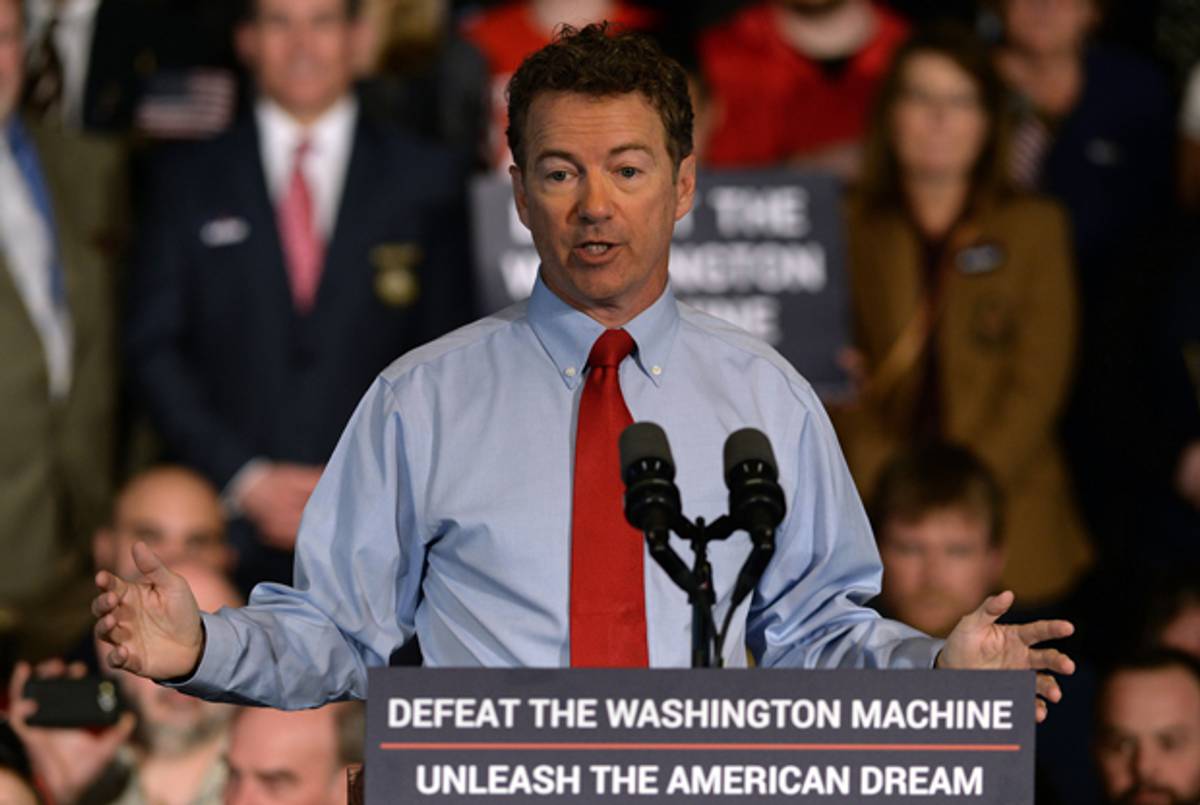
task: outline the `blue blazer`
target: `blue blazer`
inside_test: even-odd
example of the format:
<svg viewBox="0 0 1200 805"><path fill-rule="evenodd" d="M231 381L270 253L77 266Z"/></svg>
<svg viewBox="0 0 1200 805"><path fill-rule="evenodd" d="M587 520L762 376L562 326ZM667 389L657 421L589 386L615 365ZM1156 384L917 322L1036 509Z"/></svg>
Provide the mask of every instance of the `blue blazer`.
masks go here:
<svg viewBox="0 0 1200 805"><path fill-rule="evenodd" d="M317 464L325 463L353 409L378 372L403 353L469 320L473 315L463 171L449 153L382 128L360 113L335 228L328 245L314 309L304 317L295 312L252 117L213 141L183 145L163 153L153 169L129 290L125 350L135 398L145 405L171 456L202 471L220 488L252 457Z"/></svg>

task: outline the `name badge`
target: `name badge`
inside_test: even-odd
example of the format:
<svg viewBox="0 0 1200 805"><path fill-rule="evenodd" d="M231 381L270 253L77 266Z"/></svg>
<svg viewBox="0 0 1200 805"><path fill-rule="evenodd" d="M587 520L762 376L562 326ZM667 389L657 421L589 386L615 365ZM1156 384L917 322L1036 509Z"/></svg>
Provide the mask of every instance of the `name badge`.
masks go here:
<svg viewBox="0 0 1200 805"><path fill-rule="evenodd" d="M982 243L960 250L955 257L955 264L959 272L965 275L980 275L990 273L1001 267L1005 260L1005 252L1002 246L996 243Z"/></svg>
<svg viewBox="0 0 1200 805"><path fill-rule="evenodd" d="M419 276L416 269L423 258L422 248L414 243L390 243L377 245L370 252L369 259L375 270L373 286L377 297L382 303L390 307L402 308L411 306L419 298L421 290Z"/></svg>

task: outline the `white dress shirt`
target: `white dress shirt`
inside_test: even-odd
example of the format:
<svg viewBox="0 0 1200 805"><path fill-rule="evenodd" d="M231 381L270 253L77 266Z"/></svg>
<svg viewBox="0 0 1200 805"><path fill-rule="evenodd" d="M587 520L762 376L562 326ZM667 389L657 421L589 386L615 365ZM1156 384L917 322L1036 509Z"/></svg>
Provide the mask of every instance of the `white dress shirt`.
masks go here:
<svg viewBox="0 0 1200 805"><path fill-rule="evenodd" d="M96 15L101 0L27 0L29 20L28 35L28 47L33 48L40 41L56 7L58 24L55 34L55 44L63 69L63 93L62 106L64 121L69 126L78 127L82 124L83 101L92 46Z"/></svg>
<svg viewBox="0 0 1200 805"><path fill-rule="evenodd" d="M52 275L55 252L53 233L39 209L14 157L7 138L0 127L0 252L4 256L8 271L42 343L47 368L50 398L64 399L70 389L72 369L71 357L73 336L70 318L65 306L54 299Z"/></svg>
<svg viewBox="0 0 1200 805"><path fill-rule="evenodd" d="M314 202L318 230L327 244L332 236L353 144L359 104L353 96L347 95L337 102L315 122L305 128L276 103L268 99L260 99L256 106L260 152L270 196L276 207L287 193L297 146L307 137L310 146L302 167Z"/></svg>

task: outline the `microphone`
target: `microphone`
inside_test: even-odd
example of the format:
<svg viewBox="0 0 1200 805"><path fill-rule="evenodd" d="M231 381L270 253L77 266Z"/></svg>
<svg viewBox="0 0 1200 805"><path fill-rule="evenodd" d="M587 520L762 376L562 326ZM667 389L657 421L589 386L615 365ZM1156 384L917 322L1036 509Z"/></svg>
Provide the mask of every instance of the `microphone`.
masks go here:
<svg viewBox="0 0 1200 805"><path fill-rule="evenodd" d="M649 534L666 537L674 520L681 515L680 494L674 482L675 468L666 435L659 425L649 422L639 422L628 426L619 437L620 458L626 490L624 498L626 518L632 526Z"/></svg>
<svg viewBox="0 0 1200 805"><path fill-rule="evenodd" d="M683 519L679 491L674 482L675 468L666 436L661 427L651 422L638 422L627 427L618 439L623 478L626 484L624 505L627 522L645 534L650 555L677 585L692 594L696 588L691 572L669 545L671 527Z"/></svg>
<svg viewBox="0 0 1200 805"><path fill-rule="evenodd" d="M777 482L778 470L770 442L760 430L745 428L735 432L728 437L724 447L725 480L729 491L729 512L737 526L747 531L756 542L763 535L773 531L787 513L783 491Z"/></svg>
<svg viewBox="0 0 1200 805"><path fill-rule="evenodd" d="M775 547L775 529L782 521L786 513L786 505L783 491L777 481L778 473L776 462L769 440L760 430L745 428L730 434L724 446L725 479L729 492L729 513L736 527L747 531L752 541L752 552L740 571L734 587L729 615L754 588L773 555Z"/></svg>

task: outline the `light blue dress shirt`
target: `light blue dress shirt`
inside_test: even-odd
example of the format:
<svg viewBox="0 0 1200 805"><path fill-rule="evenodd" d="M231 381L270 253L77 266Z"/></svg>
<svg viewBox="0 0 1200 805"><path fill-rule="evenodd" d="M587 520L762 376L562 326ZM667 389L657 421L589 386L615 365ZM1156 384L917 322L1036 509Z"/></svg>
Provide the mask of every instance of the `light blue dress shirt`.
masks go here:
<svg viewBox="0 0 1200 805"><path fill-rule="evenodd" d="M383 664L415 632L427 666L557 667L569 665L569 593L573 444L587 355L603 327L557 298L539 280L530 299L410 352L385 370L360 402L305 511L296 551L295 588L262 583L246 607L203 616L208 639L202 660L184 689L206 697L296 709L344 697L366 697L368 668ZM746 333L679 303L669 290L626 326L638 348L620 367L621 390L634 419L658 422L670 438L685 515L713 520L728 508L721 453L727 434L745 426L760 428L773 443L788 504L775 555L753 595L736 614L724 649L727 666L745 665L744 644L764 667L930 667L942 644L863 606L880 590L881 566L871 531L831 426L809 384L777 353ZM685 668L690 662L691 610L684 594L648 556L644 565L650 665ZM750 547L742 532L710 547L721 622L737 574ZM690 545L674 537L676 550L690 563Z"/></svg>

